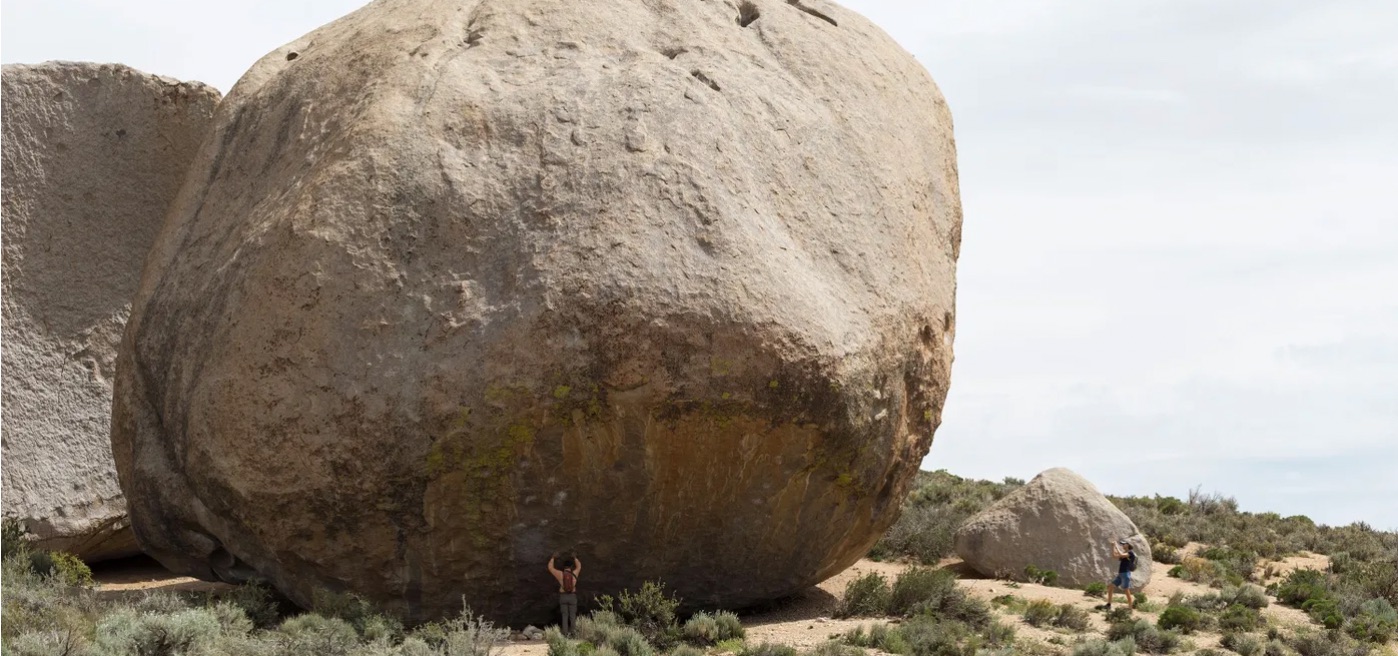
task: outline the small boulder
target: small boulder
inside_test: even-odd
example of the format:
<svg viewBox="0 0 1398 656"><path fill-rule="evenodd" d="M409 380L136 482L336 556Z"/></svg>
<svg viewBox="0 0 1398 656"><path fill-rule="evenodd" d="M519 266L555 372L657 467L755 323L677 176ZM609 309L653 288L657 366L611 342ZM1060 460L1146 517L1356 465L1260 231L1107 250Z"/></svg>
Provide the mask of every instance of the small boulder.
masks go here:
<svg viewBox="0 0 1398 656"><path fill-rule="evenodd" d="M1112 580L1119 568L1111 553L1111 544L1124 537L1133 545L1138 559L1138 570L1132 574L1134 588L1142 588L1150 582L1152 564L1149 544L1131 520L1086 479L1068 469L1056 468L1046 471L969 520L955 535L956 551L966 564L982 574L999 578L1026 580L1026 569L1030 566L1058 573L1058 585L1073 587Z"/></svg>
<svg viewBox="0 0 1398 656"><path fill-rule="evenodd" d="M43 548L70 552L89 561L139 554L113 463L109 433L115 358L143 264L189 164L211 126L219 92L206 85L150 75L121 65L65 62L3 66L3 515L21 520Z"/></svg>

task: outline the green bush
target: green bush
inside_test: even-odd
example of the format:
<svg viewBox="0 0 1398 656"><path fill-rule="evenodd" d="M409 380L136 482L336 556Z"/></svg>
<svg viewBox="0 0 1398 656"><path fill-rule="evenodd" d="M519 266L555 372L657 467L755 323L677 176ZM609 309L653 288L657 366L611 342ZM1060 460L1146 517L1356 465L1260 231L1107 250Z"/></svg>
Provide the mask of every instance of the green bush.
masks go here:
<svg viewBox="0 0 1398 656"><path fill-rule="evenodd" d="M1314 597L1304 602L1301 606L1313 620L1332 630L1340 628L1343 624L1344 618L1337 600L1328 596Z"/></svg>
<svg viewBox="0 0 1398 656"><path fill-rule="evenodd" d="M1356 614L1345 626L1346 633L1359 640L1381 644L1393 639L1398 632L1398 613L1386 599L1376 598L1363 603Z"/></svg>
<svg viewBox="0 0 1398 656"><path fill-rule="evenodd" d="M1259 611L1245 606L1234 604L1223 610L1218 619L1219 627L1225 631L1249 632L1261 628L1264 622Z"/></svg>
<svg viewBox="0 0 1398 656"><path fill-rule="evenodd" d="M1076 631L1086 631L1091 625L1090 615L1087 611L1070 604L1063 604L1059 606L1059 611L1057 616L1052 622L1056 626Z"/></svg>
<svg viewBox="0 0 1398 656"><path fill-rule="evenodd" d="M1158 622L1159 627L1166 630L1177 629L1185 633L1192 633L1203 626L1203 618L1197 609L1188 606L1178 605L1170 605L1160 615Z"/></svg>
<svg viewBox="0 0 1398 656"><path fill-rule="evenodd" d="M1057 572L1052 570L1041 569L1034 565L1030 565L1025 568L1024 573L1028 581L1034 583L1047 586L1056 586L1059 576Z"/></svg>
<svg viewBox="0 0 1398 656"><path fill-rule="evenodd" d="M1173 630L1161 630L1144 619L1133 621L1120 622L1112 625L1108 631L1108 638L1113 641L1131 639L1138 650L1156 654L1166 654L1171 653L1179 648L1183 641L1179 633Z"/></svg>
<svg viewBox="0 0 1398 656"><path fill-rule="evenodd" d="M1114 625L1124 622L1128 622L1133 621L1133 615L1131 609L1119 606L1106 611L1105 616L1106 620L1109 624Z"/></svg>
<svg viewBox="0 0 1398 656"><path fill-rule="evenodd" d="M682 633L685 640L690 643L700 645L711 645L719 642L719 627L715 618L707 613L699 612L689 618L682 627Z"/></svg>
<svg viewBox="0 0 1398 656"><path fill-rule="evenodd" d="M886 615L889 610L891 599L891 591L887 581L882 574L871 572L849 582L846 587L844 595L836 614L840 617L853 617L862 616L869 617Z"/></svg>
<svg viewBox="0 0 1398 656"><path fill-rule="evenodd" d="M726 611L720 611L713 614L719 630L718 641L741 640L745 638L745 631L738 616L732 612Z"/></svg>
<svg viewBox="0 0 1398 656"><path fill-rule="evenodd" d="M747 646L743 651L739 652L739 656L798 656L798 651L789 646L764 642L754 646Z"/></svg>
<svg viewBox="0 0 1398 656"><path fill-rule="evenodd" d="M86 563L73 554L62 552L51 552L52 571L54 576L64 585L71 587L78 587L91 588L96 586L91 570Z"/></svg>
<svg viewBox="0 0 1398 656"><path fill-rule="evenodd" d="M1219 596L1228 605L1238 605L1257 610L1268 607L1270 603L1265 590L1259 586L1251 583L1240 586L1225 586Z"/></svg>
<svg viewBox="0 0 1398 656"><path fill-rule="evenodd" d="M561 631L556 627L550 627L544 631L544 639L548 647L548 656L580 656L579 644L563 635Z"/></svg>
<svg viewBox="0 0 1398 656"><path fill-rule="evenodd" d="M614 613L622 623L636 629L648 641L662 648L668 648L677 630L676 613L681 601L666 592L663 583L645 582L638 592L623 591L614 599L606 594L597 599L601 610ZM635 655L622 652L622 656L631 656Z"/></svg>
<svg viewBox="0 0 1398 656"><path fill-rule="evenodd" d="M1107 591L1107 585L1102 582L1092 582L1083 587L1085 596L1096 598L1104 598Z"/></svg>
<svg viewBox="0 0 1398 656"><path fill-rule="evenodd" d="M1299 607L1310 600L1329 596L1329 581L1324 573L1316 570L1304 569L1299 569L1290 572L1277 589L1276 596L1281 603Z"/></svg>
<svg viewBox="0 0 1398 656"><path fill-rule="evenodd" d="M896 579L892 587L888 609L888 613L899 616L907 616L929 608L940 608L943 599L955 592L955 575L948 571L922 567L915 567L901 573Z"/></svg>
<svg viewBox="0 0 1398 656"><path fill-rule="evenodd" d="M1264 650L1264 642L1256 636L1234 632L1224 633L1220 642L1221 646L1242 656L1260 656Z"/></svg>
<svg viewBox="0 0 1398 656"><path fill-rule="evenodd" d="M828 641L819 645L813 650L806 655L808 656L865 656L864 649L854 646L836 641ZM694 656L703 656L701 653Z"/></svg>
<svg viewBox="0 0 1398 656"><path fill-rule="evenodd" d="M1060 607L1047 600L1037 599L1029 603L1024 612L1024 619L1026 623L1037 627L1049 624L1056 620L1059 614Z"/></svg>
<svg viewBox="0 0 1398 656"><path fill-rule="evenodd" d="M1093 639L1079 644L1071 651L1072 656L1134 656L1137 647L1130 637L1112 643L1102 639Z"/></svg>

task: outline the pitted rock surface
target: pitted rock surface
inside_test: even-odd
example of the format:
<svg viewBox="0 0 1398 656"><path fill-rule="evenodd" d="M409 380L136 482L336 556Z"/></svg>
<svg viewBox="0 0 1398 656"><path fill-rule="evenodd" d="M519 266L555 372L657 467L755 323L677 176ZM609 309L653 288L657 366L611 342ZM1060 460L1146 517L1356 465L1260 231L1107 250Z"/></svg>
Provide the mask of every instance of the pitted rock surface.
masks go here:
<svg viewBox="0 0 1398 656"><path fill-rule="evenodd" d="M21 518L43 548L69 551L92 561L138 553L115 472L110 446L111 386L122 329L139 281L141 267L202 138L206 135L220 94L208 86L149 75L120 65L77 63L3 66L3 495L5 516Z"/></svg>
<svg viewBox="0 0 1398 656"><path fill-rule="evenodd" d="M1027 566L1058 572L1058 585L1078 587L1094 582L1108 582L1117 575L1119 562L1111 554L1112 545L1119 539L1127 539L1134 547L1139 567L1132 575L1132 588L1145 588L1153 575L1150 545L1131 520L1085 478L1065 468L1054 468L1046 471L975 516L959 529L955 537L956 551L966 564L987 576L1024 580Z"/></svg>
<svg viewBox="0 0 1398 656"><path fill-rule="evenodd" d="M582 599L660 579L690 603L735 608L793 593L840 571L861 557L891 522L940 421L952 357L955 276L961 221L950 114L929 74L877 27L841 7L821 1L578 2L574 0L379 0L264 57L230 93L146 270L119 361L113 441L138 536L148 551L178 572L209 578L265 577L303 605L321 588L362 594L412 621L456 613L462 605L517 626L556 615L556 586L543 565L556 549L575 550L585 564Z"/></svg>

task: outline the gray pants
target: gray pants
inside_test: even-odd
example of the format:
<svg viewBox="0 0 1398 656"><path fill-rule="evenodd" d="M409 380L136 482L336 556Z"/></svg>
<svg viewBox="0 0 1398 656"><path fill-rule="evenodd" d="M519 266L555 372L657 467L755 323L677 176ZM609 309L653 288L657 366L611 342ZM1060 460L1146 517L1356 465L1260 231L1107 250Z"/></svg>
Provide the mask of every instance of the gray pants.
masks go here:
<svg viewBox="0 0 1398 656"><path fill-rule="evenodd" d="M577 595L573 593L571 594L559 594L559 600L560 610L562 618L561 625L562 632L567 636L572 636L577 612Z"/></svg>

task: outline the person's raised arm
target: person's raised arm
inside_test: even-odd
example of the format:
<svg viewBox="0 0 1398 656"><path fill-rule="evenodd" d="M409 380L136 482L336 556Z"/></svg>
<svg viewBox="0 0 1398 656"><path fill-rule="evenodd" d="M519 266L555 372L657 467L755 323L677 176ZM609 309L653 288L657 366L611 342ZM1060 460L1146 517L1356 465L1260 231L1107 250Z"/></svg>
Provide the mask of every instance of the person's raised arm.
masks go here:
<svg viewBox="0 0 1398 656"><path fill-rule="evenodd" d="M573 570L574 576L580 576L582 566L580 560L575 556L573 560Z"/></svg>
<svg viewBox="0 0 1398 656"><path fill-rule="evenodd" d="M556 578L559 578L561 581L561 572L556 568L555 564L556 554L555 554L550 557L547 567L549 572Z"/></svg>

